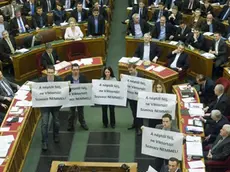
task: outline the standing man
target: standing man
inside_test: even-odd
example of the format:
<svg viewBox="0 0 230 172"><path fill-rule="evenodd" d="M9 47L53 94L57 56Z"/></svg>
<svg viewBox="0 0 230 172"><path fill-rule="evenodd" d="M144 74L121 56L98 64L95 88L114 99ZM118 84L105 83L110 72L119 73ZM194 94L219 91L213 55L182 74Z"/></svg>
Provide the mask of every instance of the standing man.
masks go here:
<svg viewBox="0 0 230 172"><path fill-rule="evenodd" d="M44 107L40 108L41 114L41 119L42 117L41 123L42 141L42 149L43 151L47 151L48 147L48 132L49 116L51 112L53 119L53 138L55 143L59 143L59 131L60 125L58 116L59 116L60 105L56 107ZM63 80L59 77L54 75L55 73L55 69L53 65L49 65L51 66L47 66L47 76L45 76L39 79L39 82L56 82L61 81Z"/></svg>
<svg viewBox="0 0 230 172"><path fill-rule="evenodd" d="M68 118L68 126L67 130L69 131L73 131L74 129L75 120L76 114L76 107L77 109L77 117L81 125L81 126L84 130L88 130L88 127L85 121L84 116L84 107L82 106L79 106L75 107L70 107L71 113ZM88 83L88 82L85 76L81 74L80 73L79 65L76 63L74 64L72 64L72 74L66 76L65 81L68 81L72 84Z"/></svg>
<svg viewBox="0 0 230 172"><path fill-rule="evenodd" d="M181 172L181 169L179 167L179 160L177 158L171 157L169 160L168 165L165 165L163 168L162 167L160 172Z"/></svg>

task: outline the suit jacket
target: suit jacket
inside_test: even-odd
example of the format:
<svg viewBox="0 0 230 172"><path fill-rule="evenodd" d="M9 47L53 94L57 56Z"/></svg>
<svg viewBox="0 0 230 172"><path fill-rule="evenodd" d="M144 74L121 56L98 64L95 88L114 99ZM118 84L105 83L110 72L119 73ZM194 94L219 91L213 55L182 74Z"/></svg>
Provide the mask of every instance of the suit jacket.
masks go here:
<svg viewBox="0 0 230 172"><path fill-rule="evenodd" d="M80 74L79 77L79 83L88 83L88 81L86 77L84 75ZM69 82L73 83L73 79L72 74L70 74L66 76L64 80L67 81L71 81Z"/></svg>
<svg viewBox="0 0 230 172"><path fill-rule="evenodd" d="M168 165L164 165L166 166L162 167L160 172L169 172L169 170ZM181 169L179 169L175 172L182 172Z"/></svg>
<svg viewBox="0 0 230 172"><path fill-rule="evenodd" d="M176 66L183 69L184 70L188 69L189 65L188 59L188 55L184 52L182 52L179 57L177 61L177 62ZM173 54L171 53L167 56L168 60L168 67L170 67L170 66L173 62L176 56L176 54Z"/></svg>
<svg viewBox="0 0 230 172"><path fill-rule="evenodd" d="M17 36L15 35L19 33L19 29L20 25L19 27L18 24L16 17L14 17L10 22L11 34L15 36ZM24 24L24 28L26 24L27 26L28 24L26 18L23 16L21 17ZM26 30L27 32L27 28L25 28Z"/></svg>
<svg viewBox="0 0 230 172"><path fill-rule="evenodd" d="M226 4L222 9L218 17L221 21L229 8L228 4L227 6ZM229 19L227 18L230 17L230 10L227 15L224 20L225 20Z"/></svg>
<svg viewBox="0 0 230 172"><path fill-rule="evenodd" d="M30 35L32 36L28 36L24 38L24 47L27 48L31 48L32 47L31 44L32 46L32 41L34 36ZM40 45L42 42L40 41L34 41L34 46Z"/></svg>
<svg viewBox="0 0 230 172"><path fill-rule="evenodd" d="M28 13L31 11L30 6L30 2L25 2L23 6L23 15L27 16L30 15L32 15ZM34 15L36 12L36 5L34 2Z"/></svg>
<svg viewBox="0 0 230 172"><path fill-rule="evenodd" d="M230 137L226 137L222 142L218 144L218 145L215 149L211 151L212 155L212 160L223 160L227 159L227 158L230 154ZM212 146L212 148L215 146L222 137L219 134L217 138L215 141Z"/></svg>
<svg viewBox="0 0 230 172"><path fill-rule="evenodd" d="M219 26L220 26L219 22L217 20L213 19L212 23L213 27L213 32L221 31L220 30ZM209 32L209 24L208 26L207 21L204 20L202 24L201 25L201 31L205 32Z"/></svg>
<svg viewBox="0 0 230 172"><path fill-rule="evenodd" d="M51 60L49 56L46 51L42 54L42 66L45 68L47 68L47 66L52 65L54 65ZM56 63L56 61L60 59L59 58L55 50L54 49L52 53L54 60L55 65Z"/></svg>
<svg viewBox="0 0 230 172"><path fill-rule="evenodd" d="M140 18L146 21L148 21L148 8L144 7L143 6L142 13L140 16ZM136 13L139 14L139 6L134 6L131 13L130 14L130 18L129 16L130 20L132 20L132 15Z"/></svg>
<svg viewBox="0 0 230 172"><path fill-rule="evenodd" d="M145 20L140 19L140 24L141 30L143 34L143 35L149 31L149 27ZM135 36L135 25L132 19L129 23L127 30L128 28L127 33L127 34L131 34L130 33L134 36Z"/></svg>
<svg viewBox="0 0 230 172"><path fill-rule="evenodd" d="M92 8L93 6L93 2L92 1L94 0L89 0L89 3L86 3L86 8ZM83 0L76 0L76 1L75 5L76 4L79 2L83 3ZM85 2L86 2L86 1L85 0Z"/></svg>
<svg viewBox="0 0 230 172"><path fill-rule="evenodd" d="M160 22L158 22L154 25L156 26L154 27L151 33L152 37L158 39L159 35L160 35L161 29ZM169 23L166 23L166 39L167 41L172 34L173 33L175 33L175 29L173 25Z"/></svg>
<svg viewBox="0 0 230 172"><path fill-rule="evenodd" d="M10 48L4 38L3 40L2 38L1 42L0 51L1 49L1 54L3 58L4 59L10 58L9 57L11 53L11 52ZM10 35L9 37L14 48L16 51L16 42L14 37Z"/></svg>
<svg viewBox="0 0 230 172"><path fill-rule="evenodd" d="M7 5L3 8L3 12L2 10L5 20L8 20L12 17L13 13L12 9L11 4ZM17 4L14 8L15 9L19 8L21 7Z"/></svg>
<svg viewBox="0 0 230 172"><path fill-rule="evenodd" d="M152 17L150 21L154 22L158 22L157 21L159 17L160 10L158 9L156 10L155 10ZM163 10L163 14L162 12L163 16L165 16L167 20L168 18L168 11L167 10Z"/></svg>
<svg viewBox="0 0 230 172"><path fill-rule="evenodd" d="M221 60L223 63L227 61L227 46L224 40L222 39L220 39L218 47L218 55L216 55L217 59L221 59ZM214 51L215 51L215 40L213 40L211 50Z"/></svg>
<svg viewBox="0 0 230 172"><path fill-rule="evenodd" d="M199 96L203 96L206 101L207 102L211 102L207 100L209 100L213 101L215 97L214 89L215 85L214 81L210 79L207 78L204 86L200 86L201 88L200 87L201 95Z"/></svg>
<svg viewBox="0 0 230 172"><path fill-rule="evenodd" d="M93 35L91 36L101 35L105 34L105 20L103 16L101 15L99 15L98 18L98 32L96 35L95 30L94 16L90 16L88 19L88 31L87 35Z"/></svg>
<svg viewBox="0 0 230 172"><path fill-rule="evenodd" d="M186 38L185 36L186 41L185 39L185 44L188 45L194 46L193 47L198 49L201 50L205 51L205 45L204 47L205 43L204 45L205 41L204 37L201 33L199 36L196 42L193 41L195 41L193 37L194 34L190 32L187 36Z"/></svg>
<svg viewBox="0 0 230 172"><path fill-rule="evenodd" d="M160 55L160 51L159 47L155 44L156 43L150 42L150 48L149 57L151 62L153 60L155 56L158 56L159 59ZM144 51L144 43L140 43L138 46L138 47L135 52L134 57L138 57L142 60L143 59Z"/></svg>
<svg viewBox="0 0 230 172"><path fill-rule="evenodd" d="M41 1L42 9L43 7L43 12L46 13L48 12L48 9L47 0L39 0ZM51 10L55 9L56 7L56 0L50 0L51 6Z"/></svg>
<svg viewBox="0 0 230 172"><path fill-rule="evenodd" d="M81 16L81 21L87 21L88 17L88 14L86 10L84 9L82 9ZM75 18L78 23L78 14L77 9L75 9L71 12L71 16Z"/></svg>
<svg viewBox="0 0 230 172"><path fill-rule="evenodd" d="M98 11L99 9L99 14L103 16L105 20L108 20L108 15L105 7L99 7ZM90 9L88 15L89 13L89 16L93 15L93 11L92 13L93 8Z"/></svg>
<svg viewBox="0 0 230 172"><path fill-rule="evenodd" d="M75 2L77 5L78 1L76 3L74 0L70 0L70 8L74 8L75 6ZM61 3L64 7L66 3L66 0L60 0Z"/></svg>
<svg viewBox="0 0 230 172"><path fill-rule="evenodd" d="M186 42L185 41L186 39L191 32L191 30L187 25L186 28L185 28L183 33L180 32L182 32L182 28L180 27L176 28L176 33L173 39L173 40L178 41Z"/></svg>
<svg viewBox="0 0 230 172"><path fill-rule="evenodd" d="M198 0L194 0L193 4L192 9L188 9L190 1L191 0L184 0L182 7L183 7L182 10L183 8L183 13L191 14L193 10L194 12L195 10L196 9L200 7L200 2Z"/></svg>
<svg viewBox="0 0 230 172"><path fill-rule="evenodd" d="M168 19L169 21L169 23L170 21L172 25L179 25L179 23L182 19L182 14L179 12L178 11L176 15L174 20L173 18ZM173 13L169 13L168 17L169 16Z"/></svg>
<svg viewBox="0 0 230 172"><path fill-rule="evenodd" d="M213 11L213 7L210 5L206 8L204 4L200 4L201 14L202 17L206 17L208 13L210 13L214 15Z"/></svg>
<svg viewBox="0 0 230 172"><path fill-rule="evenodd" d="M207 112L209 113L213 110L215 109L220 111L223 115L227 116L228 114L227 107L228 109L229 104L229 100L228 96L224 93L219 99L219 101L217 97L212 103L210 103L209 107L208 105L209 108Z"/></svg>
<svg viewBox="0 0 230 172"><path fill-rule="evenodd" d="M14 83L9 81L8 81L4 76L2 80L4 81L5 85L6 84L11 88L13 92L17 91L17 84ZM4 88L3 88L1 84L0 85L0 101L3 101L4 99L4 97L8 97L7 93Z"/></svg>
<svg viewBox="0 0 230 172"><path fill-rule="evenodd" d="M193 17L195 16L191 17L190 21L188 22L187 26L191 28L197 28L195 27L201 28L202 24L205 22L204 18L200 17L199 18L197 22L195 22L195 17Z"/></svg>
<svg viewBox="0 0 230 172"><path fill-rule="evenodd" d="M43 25L42 27L41 25L40 27L40 15L36 14L32 17L33 27L34 28L36 29L36 27L42 28L43 26L47 26L48 26L48 21L46 13L43 12L41 16L42 17Z"/></svg>
<svg viewBox="0 0 230 172"><path fill-rule="evenodd" d="M170 131L179 132L180 132L178 128L171 126L171 127ZM157 124L155 128L158 129L163 129L163 124L158 124L158 126Z"/></svg>
<svg viewBox="0 0 230 172"><path fill-rule="evenodd" d="M66 22L66 13L63 9L62 11L54 10L53 13L53 23L55 23L55 25L59 26L61 22L62 24L65 20Z"/></svg>
<svg viewBox="0 0 230 172"><path fill-rule="evenodd" d="M172 0L163 0L164 6L168 8L169 10L171 8ZM175 6L177 6L179 11L180 11L182 3L182 0L175 0L174 3Z"/></svg>

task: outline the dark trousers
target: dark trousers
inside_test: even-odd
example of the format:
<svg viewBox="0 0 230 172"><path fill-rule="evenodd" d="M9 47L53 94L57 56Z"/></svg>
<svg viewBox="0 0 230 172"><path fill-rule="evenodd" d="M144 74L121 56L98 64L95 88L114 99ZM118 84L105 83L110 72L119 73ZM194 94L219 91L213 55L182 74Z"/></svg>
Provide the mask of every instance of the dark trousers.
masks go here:
<svg viewBox="0 0 230 172"><path fill-rule="evenodd" d="M102 105L102 117L103 123L106 127L108 124L108 117L107 112L109 106L110 114L110 124L111 126L115 126L115 106L111 105Z"/></svg>
<svg viewBox="0 0 230 172"><path fill-rule="evenodd" d="M79 121L81 125L85 125L86 123L84 117L84 107L82 106L77 106L79 107L71 107L70 110L71 112L68 118L68 125L70 126L74 126L75 122L75 120L79 120ZM77 115L76 113L76 109L77 108Z"/></svg>
<svg viewBox="0 0 230 172"><path fill-rule="evenodd" d="M162 120L160 119L149 119L149 127L154 128L157 126L155 125L162 124Z"/></svg>
<svg viewBox="0 0 230 172"><path fill-rule="evenodd" d="M154 169L157 171L161 171L162 167L163 167L168 164L168 160L161 158L156 157L155 160L154 165Z"/></svg>
<svg viewBox="0 0 230 172"><path fill-rule="evenodd" d="M129 104L132 112L133 120L133 126L137 127L135 128L140 128L143 124L143 119L141 118L137 118L137 101L128 99Z"/></svg>
<svg viewBox="0 0 230 172"><path fill-rule="evenodd" d="M48 140L48 130L49 118L51 112L53 119L53 137L57 137L59 133L59 131L60 125L58 115L59 117L59 108L51 107L47 108L40 108L41 110L41 115L42 119L41 124L42 142L46 142L47 144Z"/></svg>

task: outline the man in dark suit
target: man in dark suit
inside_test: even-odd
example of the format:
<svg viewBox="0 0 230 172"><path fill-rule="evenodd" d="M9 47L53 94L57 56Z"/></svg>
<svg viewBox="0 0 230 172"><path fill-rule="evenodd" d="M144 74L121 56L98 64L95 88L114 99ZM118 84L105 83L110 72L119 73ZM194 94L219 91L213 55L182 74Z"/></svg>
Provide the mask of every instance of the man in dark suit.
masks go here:
<svg viewBox="0 0 230 172"><path fill-rule="evenodd" d="M186 71L188 68L189 67L188 56L184 51L184 47L185 47L183 43L180 43L177 48L176 50L172 51L172 53L171 53L167 56L168 60L168 67L176 71L181 72Z"/></svg>
<svg viewBox="0 0 230 172"><path fill-rule="evenodd" d="M25 17L21 15L21 13L20 9L17 9L15 12L15 17L10 21L11 35L12 33L15 37L16 35L16 34L20 33L24 33L28 31L29 27L29 24L28 26L27 21Z"/></svg>
<svg viewBox="0 0 230 172"><path fill-rule="evenodd" d="M26 16L33 16L35 13L36 8L36 4L35 4L34 0L28 0L30 1L26 1L23 6L23 14Z"/></svg>
<svg viewBox="0 0 230 172"><path fill-rule="evenodd" d="M154 8L155 11L154 12L151 20L149 21L155 22L159 22L161 17L161 16L165 16L166 20L168 17L168 11L163 8L165 8L163 2L160 2L158 5L158 9L156 9Z"/></svg>
<svg viewBox="0 0 230 172"><path fill-rule="evenodd" d="M53 48L51 44L52 43L46 43L46 50L42 55L42 66L45 68L47 68L47 66L52 65L54 65L60 62L59 59L59 58L55 50L53 50Z"/></svg>
<svg viewBox="0 0 230 172"><path fill-rule="evenodd" d="M212 43L212 47L210 48L209 53L214 54L216 58L215 58L214 62L215 61L213 73L213 75L217 76L217 77L222 75L222 70L221 65L225 63L228 59L227 58L227 46L225 42L221 37L221 34L217 32L217 33L214 34L214 39Z"/></svg>
<svg viewBox="0 0 230 172"><path fill-rule="evenodd" d="M10 56L15 53L16 49L16 43L15 38L11 35L9 36L8 30L7 32L6 30L2 32L2 37L3 39L1 41L0 48L1 60L11 62L12 57Z"/></svg>
<svg viewBox="0 0 230 172"><path fill-rule="evenodd" d="M141 20L142 19L146 21L148 21L148 8L144 6L146 5L141 1L140 1L138 5L139 6L134 6L131 13L130 12L130 16L129 19L132 20L133 13L134 14L138 14Z"/></svg>
<svg viewBox="0 0 230 172"><path fill-rule="evenodd" d="M83 8L92 8L93 4L93 1L91 0L76 0L76 3L80 3L79 2L83 5Z"/></svg>
<svg viewBox="0 0 230 172"><path fill-rule="evenodd" d="M215 100L215 96L214 91L215 84L214 81L208 78L201 74L200 74L196 76L196 81L199 86L200 86L199 91L198 93L200 98L200 102L205 104L206 105L210 103L214 100Z"/></svg>
<svg viewBox="0 0 230 172"><path fill-rule="evenodd" d="M28 36L24 38L24 47L27 48L31 48L35 46L40 45L42 42L42 36L38 33L35 35Z"/></svg>
<svg viewBox="0 0 230 172"><path fill-rule="evenodd" d="M193 32L190 32L185 38L185 43L188 47L192 49L194 48L205 51L205 41L204 37L200 32L200 28L196 27L197 28L194 28Z"/></svg>
<svg viewBox="0 0 230 172"><path fill-rule="evenodd" d="M166 165L162 167L160 172L182 172L180 168L179 170L179 160L173 157L169 158L169 160L168 165Z"/></svg>
<svg viewBox="0 0 230 172"><path fill-rule="evenodd" d="M99 13L98 9L93 9L93 15L88 18L88 31L87 35L90 37L95 36L101 36L105 34L105 20L103 16L101 15L99 15Z"/></svg>
<svg viewBox="0 0 230 172"><path fill-rule="evenodd" d="M3 15L0 15L0 38L2 38L2 34L1 33L5 30L9 31L9 29L10 29L7 21L4 21L4 19Z"/></svg>
<svg viewBox="0 0 230 172"><path fill-rule="evenodd" d="M170 11L168 17L169 22L173 25L179 25L181 20L182 20L182 14L178 11L178 7L177 6L173 6L172 9L171 13Z"/></svg>
<svg viewBox="0 0 230 172"><path fill-rule="evenodd" d="M214 33L219 31L220 30L219 26L220 26L219 22L215 19L214 19L212 14L208 14L206 20L207 21L202 22L201 27L201 31L204 32L210 32Z"/></svg>
<svg viewBox="0 0 230 172"><path fill-rule="evenodd" d="M42 149L43 151L47 151L48 147L48 132L49 116L51 112L53 119L53 138L55 143L59 143L59 131L60 125L58 116L59 116L60 105L56 107L44 107L40 108L41 114L41 124L42 142ZM55 70L54 66L50 65L52 66L47 66L47 76L45 76L41 78L39 78L38 82L55 82L62 81L62 78L58 77L60 76L55 76Z"/></svg>
<svg viewBox="0 0 230 172"><path fill-rule="evenodd" d="M147 32L144 36L144 43L140 43L137 48L135 52L134 57L138 57L142 60L150 61L156 63L156 62L160 56L160 48L153 42L149 42L151 41L151 37Z"/></svg>
<svg viewBox="0 0 230 172"><path fill-rule="evenodd" d="M229 124L229 123L228 119L224 116L223 116L219 110L212 110L211 113L211 119L205 119L202 117L200 117L200 120L204 122L205 126L205 139L203 143L203 147L207 146L208 145L213 143L219 134L221 129L225 124Z"/></svg>
<svg viewBox="0 0 230 172"><path fill-rule="evenodd" d="M93 6L94 7L90 9L89 12L89 16L94 15L92 13L93 9L98 9L99 13L99 15L102 15L106 21L107 19L108 21L108 15L105 7L100 6L98 2L95 2Z"/></svg>
<svg viewBox="0 0 230 172"><path fill-rule="evenodd" d="M218 17L220 20L227 20L228 18L229 16L230 18L230 1L228 1L228 2L222 9Z"/></svg>
<svg viewBox="0 0 230 172"><path fill-rule="evenodd" d="M133 13L133 20L130 21L127 29L127 33L129 36L133 36L137 38L139 38L143 37L143 35L149 31L148 25L147 24L145 20L139 18L139 14L135 13L134 15Z"/></svg>
<svg viewBox="0 0 230 172"><path fill-rule="evenodd" d="M227 159L229 157L230 153L230 126L229 124L225 124L220 131L220 133L213 144L206 157L208 160L212 160L223 161ZM206 154L205 152L204 154Z"/></svg>
<svg viewBox="0 0 230 172"><path fill-rule="evenodd" d="M184 0L182 4L183 9L182 7L183 13L190 14L192 14L193 11L196 11L194 10L200 7L200 2L197 0Z"/></svg>
<svg viewBox="0 0 230 172"><path fill-rule="evenodd" d="M42 7L38 6L36 9L36 13L32 18L33 24L33 28L36 28L34 29L39 30L41 28L43 28L49 25L48 24L47 14L43 12L43 11Z"/></svg>
<svg viewBox="0 0 230 172"><path fill-rule="evenodd" d="M153 28L151 32L152 37L157 39L161 41L162 40L169 40L173 38L174 36L173 37L174 30L175 32L174 26L167 22L166 24L166 19L163 15L162 17L161 15L160 22L157 22Z"/></svg>
<svg viewBox="0 0 230 172"><path fill-rule="evenodd" d="M179 21L179 26L180 27L176 28L176 33L174 37L173 38L174 41L180 41L185 42L186 39L191 32L191 28L190 28L186 25L184 21Z"/></svg>
<svg viewBox="0 0 230 172"><path fill-rule="evenodd" d="M84 116L84 107L82 106L79 106L75 107L70 107L71 113L68 118L68 126L67 130L69 131L73 131L74 129L75 120L76 116L76 107L77 109L77 117L81 125L81 126L84 130L88 130L88 127L85 121ZM76 63L74 64L72 64L72 74L69 75L65 77L65 81L69 81L71 84L75 84L88 83L88 82L85 76L81 74L80 73L80 68L78 64Z"/></svg>
<svg viewBox="0 0 230 172"><path fill-rule="evenodd" d="M71 12L71 16L75 18L77 22L83 22L87 21L88 17L87 11L85 9L84 10L82 5L80 2L77 4L77 8L75 9Z"/></svg>
<svg viewBox="0 0 230 172"><path fill-rule="evenodd" d="M56 0L41 0L41 2L42 8L45 13L50 12L56 8Z"/></svg>
<svg viewBox="0 0 230 172"><path fill-rule="evenodd" d="M229 105L229 100L228 96L224 93L224 86L221 84L217 84L214 89L214 92L217 97L216 100L215 100L212 102L206 107L204 109L205 112L209 113L213 110L216 109L220 111L221 113L222 114L226 116L228 115L227 108Z"/></svg>

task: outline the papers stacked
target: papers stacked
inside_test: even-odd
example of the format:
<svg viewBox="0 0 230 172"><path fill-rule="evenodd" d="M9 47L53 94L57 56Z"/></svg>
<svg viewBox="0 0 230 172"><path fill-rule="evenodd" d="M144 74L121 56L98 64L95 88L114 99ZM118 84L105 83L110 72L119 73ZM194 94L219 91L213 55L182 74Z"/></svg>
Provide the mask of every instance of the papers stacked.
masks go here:
<svg viewBox="0 0 230 172"><path fill-rule="evenodd" d="M5 132L10 130L10 128L8 127L2 127L1 129L0 127L0 132Z"/></svg>
<svg viewBox="0 0 230 172"><path fill-rule="evenodd" d="M142 65L143 61L144 60L140 60L135 64L138 66Z"/></svg>
<svg viewBox="0 0 230 172"><path fill-rule="evenodd" d="M204 32L203 35L206 36L210 36L214 34L211 32Z"/></svg>
<svg viewBox="0 0 230 172"><path fill-rule="evenodd" d="M189 166L191 169L198 168L204 168L205 166L203 162L204 161L198 160L200 161L194 161L188 162Z"/></svg>
<svg viewBox="0 0 230 172"><path fill-rule="evenodd" d="M17 101L15 105L16 106L21 107L25 107L32 106L32 101L22 100L24 101Z"/></svg>
<svg viewBox="0 0 230 172"><path fill-rule="evenodd" d="M73 60L75 61L71 61L71 64L78 64L79 66L83 63L82 62L78 60Z"/></svg>
<svg viewBox="0 0 230 172"><path fill-rule="evenodd" d="M189 119L188 122L189 125L193 125L201 127L203 126L202 121L201 123L200 119L193 118L195 119Z"/></svg>
<svg viewBox="0 0 230 172"><path fill-rule="evenodd" d="M182 101L185 103L197 102L196 101L193 97L189 97L187 98L182 98Z"/></svg>
<svg viewBox="0 0 230 172"><path fill-rule="evenodd" d="M24 89L21 89L21 88L15 93L15 97L14 98L18 100L25 100L27 97L28 92L29 94L29 90L25 90L25 86Z"/></svg>
<svg viewBox="0 0 230 172"><path fill-rule="evenodd" d="M169 44L172 45L177 45L179 43L176 41L170 41Z"/></svg>
<svg viewBox="0 0 230 172"><path fill-rule="evenodd" d="M157 72L161 72L166 69L164 68L166 67L160 66L156 66L158 67L153 68L153 71Z"/></svg>
<svg viewBox="0 0 230 172"><path fill-rule="evenodd" d="M19 117L18 119L18 123L21 123L22 122L24 118L23 117ZM9 122L15 117L9 117L7 120L7 122Z"/></svg>
<svg viewBox="0 0 230 172"><path fill-rule="evenodd" d="M136 63L141 59L137 57L133 57L129 59L129 63Z"/></svg>
<svg viewBox="0 0 230 172"><path fill-rule="evenodd" d="M4 158L0 158L0 165L2 165L5 159Z"/></svg>
<svg viewBox="0 0 230 172"><path fill-rule="evenodd" d="M0 136L0 144L1 142L0 147L0 157L2 158L6 157L11 144L14 140L14 139L13 135L9 135L5 136Z"/></svg>
<svg viewBox="0 0 230 172"><path fill-rule="evenodd" d="M149 71L154 70L152 69L156 67L152 65L148 67L144 70Z"/></svg>
<svg viewBox="0 0 230 172"><path fill-rule="evenodd" d="M123 63L128 64L129 63L129 59L131 58L128 57L122 57L119 61L119 63Z"/></svg>
<svg viewBox="0 0 230 172"><path fill-rule="evenodd" d="M55 71L58 71L65 68L69 67L71 64L72 63L65 61L63 61L59 63L54 65L55 69Z"/></svg>
<svg viewBox="0 0 230 172"><path fill-rule="evenodd" d="M31 90L29 85L25 85L25 84L21 86L20 89L21 90L30 91Z"/></svg>
<svg viewBox="0 0 230 172"><path fill-rule="evenodd" d="M201 137L197 136L191 136L187 135L186 138L186 142L201 142Z"/></svg>
<svg viewBox="0 0 230 172"><path fill-rule="evenodd" d="M204 114L203 105L204 104L198 103L190 103L189 106L190 106L189 109L189 113L191 117L198 116L204 116L205 112Z"/></svg>
<svg viewBox="0 0 230 172"><path fill-rule="evenodd" d="M15 51L17 52L15 53L24 53L29 51L29 49L23 48Z"/></svg>
<svg viewBox="0 0 230 172"><path fill-rule="evenodd" d="M60 23L61 26L65 26L69 24L65 21L62 23ZM68 10L68 9L67 8L67 10Z"/></svg>
<svg viewBox="0 0 230 172"><path fill-rule="evenodd" d="M188 89L188 86L186 85L180 85L178 86L180 90L184 90Z"/></svg>
<svg viewBox="0 0 230 172"><path fill-rule="evenodd" d="M91 65L93 61L93 59L91 58L84 58L86 59L81 59L82 64L87 65Z"/></svg>
<svg viewBox="0 0 230 172"><path fill-rule="evenodd" d="M10 114L13 115L18 115L22 114L24 110L21 108L21 109L18 107L15 106L10 109Z"/></svg>
<svg viewBox="0 0 230 172"><path fill-rule="evenodd" d="M203 153L202 144L201 142L186 142L186 151L188 156L198 156L203 157ZM191 169L191 166L190 167Z"/></svg>
<svg viewBox="0 0 230 172"><path fill-rule="evenodd" d="M186 127L186 132L191 132L198 133L202 133L203 131L203 127L189 126Z"/></svg>
<svg viewBox="0 0 230 172"><path fill-rule="evenodd" d="M190 103L189 106L191 108L201 108L202 109L203 108L203 104L201 103Z"/></svg>
<svg viewBox="0 0 230 172"><path fill-rule="evenodd" d="M202 56L208 59L215 59L215 55L210 53L206 53L208 52L201 54Z"/></svg>

